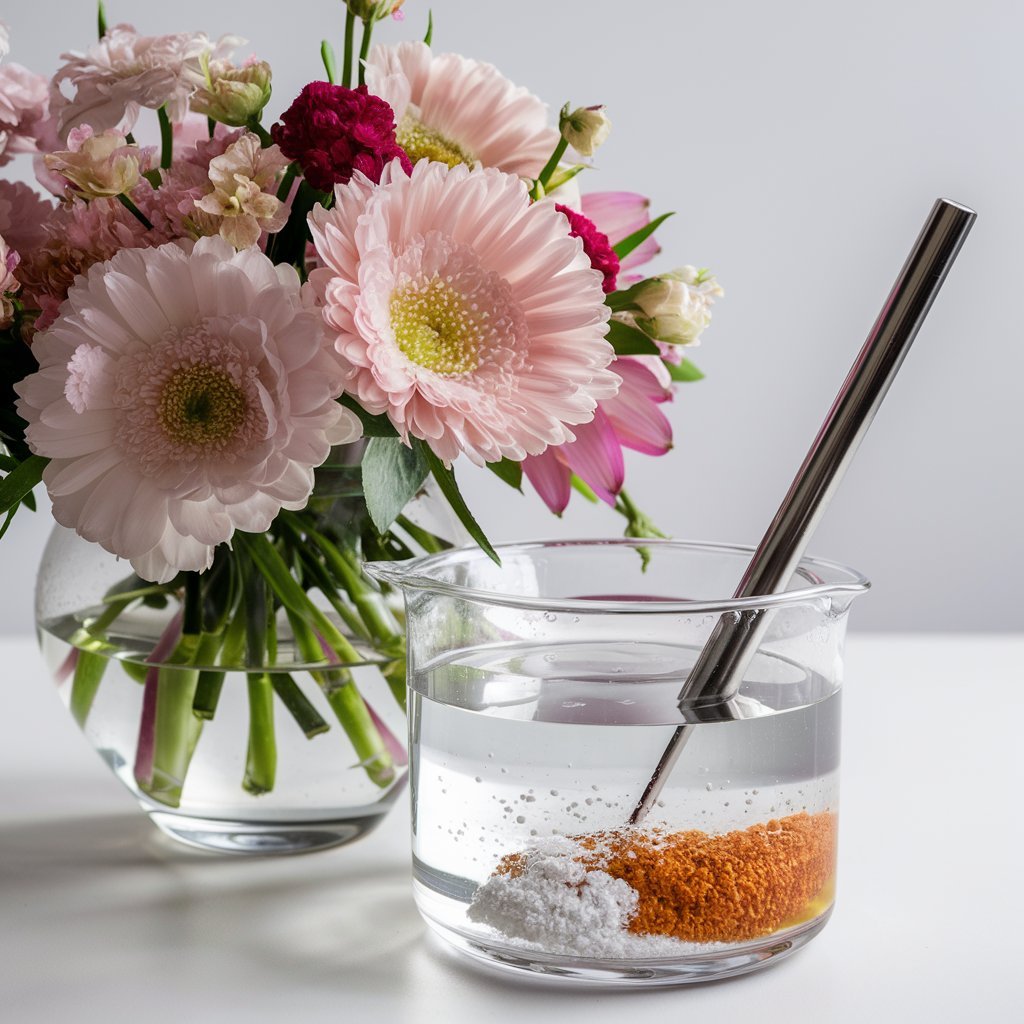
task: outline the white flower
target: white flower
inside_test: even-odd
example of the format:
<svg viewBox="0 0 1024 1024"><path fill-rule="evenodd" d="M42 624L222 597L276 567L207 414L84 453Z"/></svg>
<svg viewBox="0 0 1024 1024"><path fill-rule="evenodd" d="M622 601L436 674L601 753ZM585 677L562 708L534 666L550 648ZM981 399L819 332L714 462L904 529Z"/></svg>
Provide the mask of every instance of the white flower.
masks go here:
<svg viewBox="0 0 1024 1024"><path fill-rule="evenodd" d="M335 401L342 389L342 369L324 334L320 312L302 302L299 279L292 267L277 267L255 248L236 253L222 238L205 238L196 243L169 243L154 249L126 249L77 278L53 325L36 336L32 347L41 369L16 385L19 412L29 423L26 436L32 450L51 459L43 475L57 521L131 562L141 577L166 583L179 571L208 569L218 544L229 540L236 529L264 533L281 508L302 509L313 487L313 468L325 461L331 445L356 439L362 430L356 417Z"/></svg>
<svg viewBox="0 0 1024 1024"><path fill-rule="evenodd" d="M689 265L672 272L649 279L636 286L633 300L635 311L617 315L620 320L632 321L654 339L677 345L695 345L711 320L711 308L716 298L721 297L724 293L714 276Z"/></svg>

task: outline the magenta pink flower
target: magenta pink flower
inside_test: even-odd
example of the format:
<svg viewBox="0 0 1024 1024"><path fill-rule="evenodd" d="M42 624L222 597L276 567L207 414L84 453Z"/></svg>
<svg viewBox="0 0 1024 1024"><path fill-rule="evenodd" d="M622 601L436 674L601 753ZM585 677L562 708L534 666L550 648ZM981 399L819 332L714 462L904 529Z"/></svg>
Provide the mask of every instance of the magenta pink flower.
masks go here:
<svg viewBox="0 0 1024 1024"><path fill-rule="evenodd" d="M616 290L616 280L620 264L607 235L599 230L588 217L562 204L556 204L556 209L568 219L570 226L570 235L581 239L584 251L590 260L593 267L603 274L603 290L607 294Z"/></svg>
<svg viewBox="0 0 1024 1024"><path fill-rule="evenodd" d="M623 379L617 395L600 401L594 421L575 429L576 440L528 458L523 463L524 473L549 508L558 515L564 510L570 498L570 479L574 473L588 484L601 499L613 505L624 480L623 447L652 455L664 455L672 446L672 426L657 406L672 398L672 391L638 358L620 357L610 367Z"/></svg>
<svg viewBox="0 0 1024 1024"><path fill-rule="evenodd" d="M298 161L309 184L320 192L328 192L337 184L346 184L357 170L373 182L379 182L385 165L397 157L407 173L411 172L410 160L396 142L394 112L382 99L369 93L364 85L352 90L325 82L308 83L271 131L272 138L289 159Z"/></svg>

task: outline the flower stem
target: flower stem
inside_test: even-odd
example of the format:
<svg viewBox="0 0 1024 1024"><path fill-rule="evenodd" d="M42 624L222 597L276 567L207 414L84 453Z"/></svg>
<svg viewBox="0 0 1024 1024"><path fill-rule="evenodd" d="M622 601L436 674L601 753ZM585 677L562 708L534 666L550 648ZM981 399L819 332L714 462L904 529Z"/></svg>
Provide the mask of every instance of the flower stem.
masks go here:
<svg viewBox="0 0 1024 1024"><path fill-rule="evenodd" d="M347 10L346 15L344 46L343 68L341 84L346 88L351 88L351 83L354 41L354 31L356 16L351 10Z"/></svg>
<svg viewBox="0 0 1024 1024"><path fill-rule="evenodd" d="M346 667L320 670L310 669L310 673L321 688L368 776L377 785L384 789L394 781L395 772L393 759L354 682L351 672ZM297 645L305 660L314 663L322 660L325 652L315 632L301 617L289 610L288 616Z"/></svg>
<svg viewBox="0 0 1024 1024"><path fill-rule="evenodd" d="M567 149L568 143L565 138L560 138L551 157L540 173L531 192L531 197L536 200L543 197L545 189Z"/></svg>
<svg viewBox="0 0 1024 1024"><path fill-rule="evenodd" d="M161 169L170 169L173 159L173 129L165 105L161 105L157 110L161 139Z"/></svg>
<svg viewBox="0 0 1024 1024"><path fill-rule="evenodd" d="M84 649L78 649L69 701L70 712L79 726L83 729L103 676L109 662L108 658Z"/></svg>
<svg viewBox="0 0 1024 1024"><path fill-rule="evenodd" d="M361 45L359 57L358 76L358 81L359 85L365 85L365 61L368 55L374 24L372 17L363 21L363 28Z"/></svg>
<svg viewBox="0 0 1024 1024"><path fill-rule="evenodd" d="M311 739L315 736L328 731L330 727L302 691L298 684L290 674L282 672L276 672L270 677L274 690L307 738Z"/></svg>
<svg viewBox="0 0 1024 1024"><path fill-rule="evenodd" d="M242 785L245 790L255 796L273 791L275 780L277 756L273 709L273 688L268 674L249 674L247 682L249 709L249 740L245 773Z"/></svg>
<svg viewBox="0 0 1024 1024"><path fill-rule="evenodd" d="M140 222L147 230L151 230L153 226L146 216L142 213L130 198L125 194L121 192L117 197L124 207L130 211Z"/></svg>

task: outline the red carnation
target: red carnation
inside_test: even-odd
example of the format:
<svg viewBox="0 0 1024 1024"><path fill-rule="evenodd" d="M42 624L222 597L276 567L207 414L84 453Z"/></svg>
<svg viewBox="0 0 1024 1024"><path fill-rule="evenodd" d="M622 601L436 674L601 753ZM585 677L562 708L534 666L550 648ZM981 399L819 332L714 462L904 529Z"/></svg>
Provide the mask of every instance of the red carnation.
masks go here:
<svg viewBox="0 0 1024 1024"><path fill-rule="evenodd" d="M581 239L585 253L589 257L593 267L604 275L603 289L606 294L613 292L616 288L616 281L620 266L619 260L607 236L599 230L591 220L582 214L562 204L556 204L556 209L566 216L570 224L570 235Z"/></svg>
<svg viewBox="0 0 1024 1024"><path fill-rule="evenodd" d="M379 182L384 166L397 156L407 173L411 173L411 162L396 141L393 110L385 101L369 93L364 85L354 90L324 82L314 82L305 86L297 98L271 130L271 136L287 158L298 161L309 184L319 191L330 192L335 184L347 183L355 171L359 171L375 182Z"/></svg>

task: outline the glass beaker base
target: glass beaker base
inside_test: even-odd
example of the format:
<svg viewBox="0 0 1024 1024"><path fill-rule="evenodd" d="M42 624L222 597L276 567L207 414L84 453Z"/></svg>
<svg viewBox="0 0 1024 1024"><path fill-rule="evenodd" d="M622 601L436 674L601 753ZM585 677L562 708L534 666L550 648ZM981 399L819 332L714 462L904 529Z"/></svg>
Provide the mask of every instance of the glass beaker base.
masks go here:
<svg viewBox="0 0 1024 1024"><path fill-rule="evenodd" d="M831 914L830 909L806 924L739 946L673 959L598 959L552 954L508 945L477 936L471 937L449 928L423 914L426 923L451 946L477 963L504 973L513 972L521 977L533 975L536 980L616 987L648 988L708 982L749 973L781 961L808 943L826 924Z"/></svg>
<svg viewBox="0 0 1024 1024"><path fill-rule="evenodd" d="M278 855L305 853L351 843L372 831L383 819L384 814L337 820L249 822L195 817L162 811L148 811L149 818L166 836L191 847L211 852L241 855Z"/></svg>

